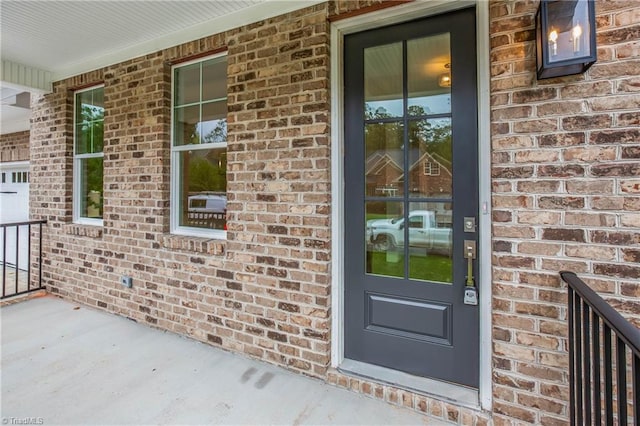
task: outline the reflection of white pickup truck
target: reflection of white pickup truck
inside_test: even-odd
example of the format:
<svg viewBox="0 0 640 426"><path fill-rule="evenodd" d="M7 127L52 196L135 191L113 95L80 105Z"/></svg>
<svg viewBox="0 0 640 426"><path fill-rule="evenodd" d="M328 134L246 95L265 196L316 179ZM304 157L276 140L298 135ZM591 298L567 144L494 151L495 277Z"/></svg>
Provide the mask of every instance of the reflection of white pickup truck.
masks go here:
<svg viewBox="0 0 640 426"><path fill-rule="evenodd" d="M434 211L416 210L409 213L409 246L414 247L422 247L445 254L449 254L452 244L452 230L449 228L438 228ZM400 218L371 220L367 221L367 240L372 243L375 250L386 251L398 246L404 246L405 231L404 220L401 216Z"/></svg>
<svg viewBox="0 0 640 426"><path fill-rule="evenodd" d="M226 195L208 194L197 194L188 197L188 208L185 226L204 228L226 230L226 220L227 200Z"/></svg>
<svg viewBox="0 0 640 426"><path fill-rule="evenodd" d="M227 198L223 195L207 194L200 194L196 195L188 196L188 211L195 213L225 213L226 211Z"/></svg>

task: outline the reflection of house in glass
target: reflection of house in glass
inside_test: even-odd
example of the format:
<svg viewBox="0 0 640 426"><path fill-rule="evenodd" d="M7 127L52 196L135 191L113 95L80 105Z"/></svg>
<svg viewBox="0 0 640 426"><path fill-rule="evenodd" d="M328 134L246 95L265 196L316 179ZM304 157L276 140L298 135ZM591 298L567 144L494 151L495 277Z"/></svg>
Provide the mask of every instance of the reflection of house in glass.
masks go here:
<svg viewBox="0 0 640 426"><path fill-rule="evenodd" d="M409 165L409 181L408 190L411 198L436 198L446 202L419 201L411 202L410 210L428 210L435 211L438 227L451 227L451 205L447 202L452 193L452 181L451 162L438 153L420 152L415 150L410 153L410 158L418 158ZM403 195L405 186L404 159L404 151L399 150L382 150L371 153L366 162L366 188L367 196L378 197L395 197Z"/></svg>
<svg viewBox="0 0 640 426"><path fill-rule="evenodd" d="M403 190L403 152L399 150L378 151L369 156L366 163L366 191L368 196L397 196L402 194Z"/></svg>
<svg viewBox="0 0 640 426"><path fill-rule="evenodd" d="M411 165L410 170L410 187L409 189L411 193L421 197L451 197L452 189L452 183L451 162L445 159L440 155L436 153L429 153L425 152L418 160Z"/></svg>

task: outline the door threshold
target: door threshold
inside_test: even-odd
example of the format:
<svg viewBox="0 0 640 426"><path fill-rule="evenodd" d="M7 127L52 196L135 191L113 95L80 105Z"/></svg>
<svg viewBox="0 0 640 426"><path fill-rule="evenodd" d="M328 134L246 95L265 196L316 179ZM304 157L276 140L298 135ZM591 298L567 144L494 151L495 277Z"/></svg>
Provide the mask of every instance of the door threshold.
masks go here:
<svg viewBox="0 0 640 426"><path fill-rule="evenodd" d="M481 411L481 407L479 401L479 393L477 389L442 381L416 376L403 372L371 364L364 363L359 361L344 359L342 363L338 366L338 371L346 375L367 379L371 381L394 386L426 396L432 397L460 406L476 410Z"/></svg>

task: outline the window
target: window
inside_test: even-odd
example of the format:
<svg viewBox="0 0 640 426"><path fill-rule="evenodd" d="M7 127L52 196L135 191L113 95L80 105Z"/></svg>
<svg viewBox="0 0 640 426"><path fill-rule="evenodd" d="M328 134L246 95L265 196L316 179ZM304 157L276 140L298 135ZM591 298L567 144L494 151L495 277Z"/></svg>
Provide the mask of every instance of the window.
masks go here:
<svg viewBox="0 0 640 426"><path fill-rule="evenodd" d="M173 67L172 139L172 163L171 216L172 232L179 234L209 236L225 238L227 197L226 190L227 148L227 63L225 55Z"/></svg>
<svg viewBox="0 0 640 426"><path fill-rule="evenodd" d="M429 161L425 161L424 164L424 175L431 176L439 176L440 174L440 164L436 162Z"/></svg>
<svg viewBox="0 0 640 426"><path fill-rule="evenodd" d="M410 217L409 218L409 226L410 228L414 228L423 229L424 227L424 221L422 216L412 216Z"/></svg>
<svg viewBox="0 0 640 426"><path fill-rule="evenodd" d="M74 115L74 222L101 225L103 214L103 159L104 87L95 87L75 93Z"/></svg>

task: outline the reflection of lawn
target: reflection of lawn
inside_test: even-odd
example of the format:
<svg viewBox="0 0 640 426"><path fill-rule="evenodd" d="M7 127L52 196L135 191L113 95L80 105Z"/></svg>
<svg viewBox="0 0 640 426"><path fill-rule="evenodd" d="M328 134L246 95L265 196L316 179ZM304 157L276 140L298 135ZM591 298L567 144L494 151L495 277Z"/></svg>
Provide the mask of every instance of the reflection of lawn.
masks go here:
<svg viewBox="0 0 640 426"><path fill-rule="evenodd" d="M366 216L366 220L383 219L388 219L394 217L396 216L390 216L387 214L381 213L383 214L377 213L367 213Z"/></svg>
<svg viewBox="0 0 640 426"><path fill-rule="evenodd" d="M419 255L411 255L409 265L409 277L413 279L431 281L445 282L450 283L452 280L452 259L445 256L431 254L427 256ZM398 262L387 262L387 253L383 252L372 252L371 263L371 274L399 277L404 277L404 263L403 255L398 255Z"/></svg>

